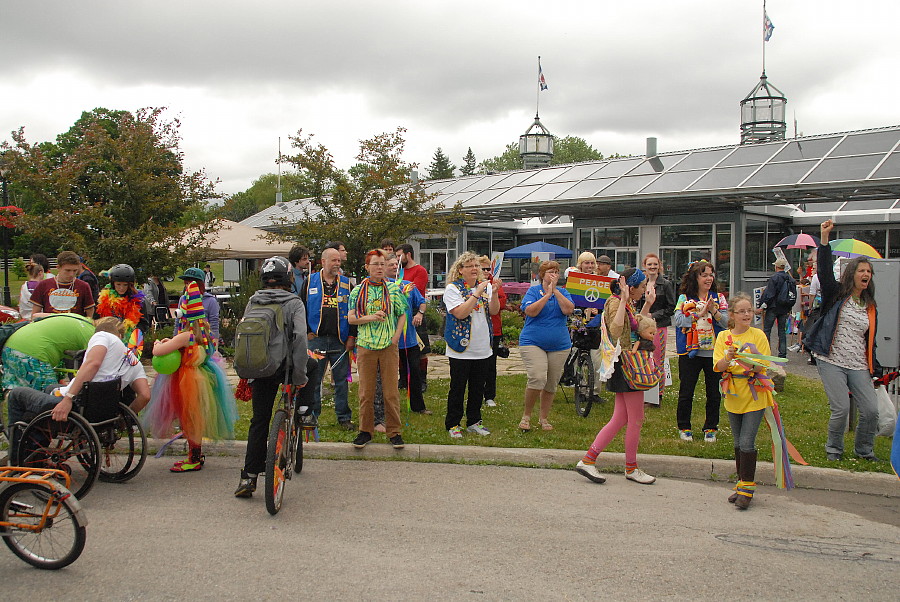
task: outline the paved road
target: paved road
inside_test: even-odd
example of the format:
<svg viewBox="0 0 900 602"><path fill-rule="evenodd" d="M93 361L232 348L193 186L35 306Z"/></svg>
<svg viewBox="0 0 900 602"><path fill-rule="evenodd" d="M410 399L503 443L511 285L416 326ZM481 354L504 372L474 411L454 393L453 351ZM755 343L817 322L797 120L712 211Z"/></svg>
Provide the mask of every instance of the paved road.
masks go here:
<svg viewBox="0 0 900 602"><path fill-rule="evenodd" d="M748 512L739 512L726 502L727 486L665 478L652 486L639 486L616 474L604 486L593 484L571 471L426 463L308 460L304 473L289 485L283 510L276 518L268 515L260 492L251 501L232 498L241 459L216 456L201 473L174 475L167 472L172 458L151 459L135 481L122 485L99 484L84 502L90 521L86 551L74 565L55 574L35 571L8 553L0 554L5 599L219 599L300 597L317 599L589 599L724 598L729 588L741 588L732 598L883 599L895 597L900 586L900 531L895 500L882 514L894 518L892 525L819 504L824 497L853 495L801 491L782 496L765 487ZM883 498L855 495L852 507L883 503Z"/></svg>

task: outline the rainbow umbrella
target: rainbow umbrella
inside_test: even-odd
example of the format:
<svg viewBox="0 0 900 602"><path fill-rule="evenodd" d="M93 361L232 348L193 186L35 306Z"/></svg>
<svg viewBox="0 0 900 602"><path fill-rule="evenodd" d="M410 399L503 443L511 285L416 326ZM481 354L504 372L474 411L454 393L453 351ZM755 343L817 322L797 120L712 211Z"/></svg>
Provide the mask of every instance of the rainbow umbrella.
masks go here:
<svg viewBox="0 0 900 602"><path fill-rule="evenodd" d="M785 247L789 249L801 249L818 247L821 241L815 236L803 233L797 233L785 237L774 246L779 247Z"/></svg>
<svg viewBox="0 0 900 602"><path fill-rule="evenodd" d="M882 258L882 256L869 244L856 239L839 239L829 242L832 249L832 254L838 256L852 258L860 256L865 256L871 258Z"/></svg>

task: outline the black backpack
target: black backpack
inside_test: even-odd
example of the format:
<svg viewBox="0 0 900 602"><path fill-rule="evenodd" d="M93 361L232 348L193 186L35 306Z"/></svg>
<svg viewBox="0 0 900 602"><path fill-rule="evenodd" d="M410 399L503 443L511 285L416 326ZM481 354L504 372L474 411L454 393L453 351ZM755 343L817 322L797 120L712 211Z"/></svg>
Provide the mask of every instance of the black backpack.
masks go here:
<svg viewBox="0 0 900 602"><path fill-rule="evenodd" d="M797 292L796 283L790 275L786 275L775 301L776 307L783 310L790 310L795 305L797 298Z"/></svg>

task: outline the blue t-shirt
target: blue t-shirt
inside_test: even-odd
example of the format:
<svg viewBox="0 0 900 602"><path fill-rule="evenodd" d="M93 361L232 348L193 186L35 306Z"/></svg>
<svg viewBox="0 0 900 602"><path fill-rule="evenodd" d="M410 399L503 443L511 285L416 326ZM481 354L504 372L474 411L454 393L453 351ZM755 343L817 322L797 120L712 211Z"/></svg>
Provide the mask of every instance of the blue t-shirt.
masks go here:
<svg viewBox="0 0 900 602"><path fill-rule="evenodd" d="M418 312L420 305L426 302L425 298L414 284L404 280L399 283L401 290L407 298L407 302L406 317L407 323L405 331L402 335L398 347L400 349L407 349L418 345L415 327L412 322L413 318Z"/></svg>
<svg viewBox="0 0 900 602"><path fill-rule="evenodd" d="M567 326L567 316L563 315L555 295L548 299L538 316L531 317L526 315L525 324L520 336L519 345L531 345L536 346L546 351L559 351L571 348L571 341ZM543 295L541 284L530 287L523 297L521 304L521 310L525 310L529 305L539 300ZM560 292L571 301L571 295L563 288L558 288Z"/></svg>

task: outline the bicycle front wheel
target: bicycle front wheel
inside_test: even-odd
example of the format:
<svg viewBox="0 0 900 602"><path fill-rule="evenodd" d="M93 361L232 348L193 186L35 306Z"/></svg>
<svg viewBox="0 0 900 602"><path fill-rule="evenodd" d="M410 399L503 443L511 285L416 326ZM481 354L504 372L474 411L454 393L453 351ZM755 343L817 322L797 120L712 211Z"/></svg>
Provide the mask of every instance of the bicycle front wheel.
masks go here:
<svg viewBox="0 0 900 602"><path fill-rule="evenodd" d="M291 443L288 428L287 412L280 408L275 414L270 427L266 458L265 491L266 510L274 516L281 508L284 493L288 456L291 452Z"/></svg>
<svg viewBox="0 0 900 602"><path fill-rule="evenodd" d="M80 556L86 542L86 528L80 524L76 517L76 513L68 499L56 499L46 485L25 482L12 484L0 493L0 532L5 543L14 554L36 568L53 570L62 568L72 563ZM43 528L39 528L46 509L47 515ZM62 494L68 498L72 495L63 488Z"/></svg>
<svg viewBox="0 0 900 602"><path fill-rule="evenodd" d="M588 351L580 351L576 360L574 401L576 413L580 416L586 418L589 414L593 403L594 387L594 368Z"/></svg>

